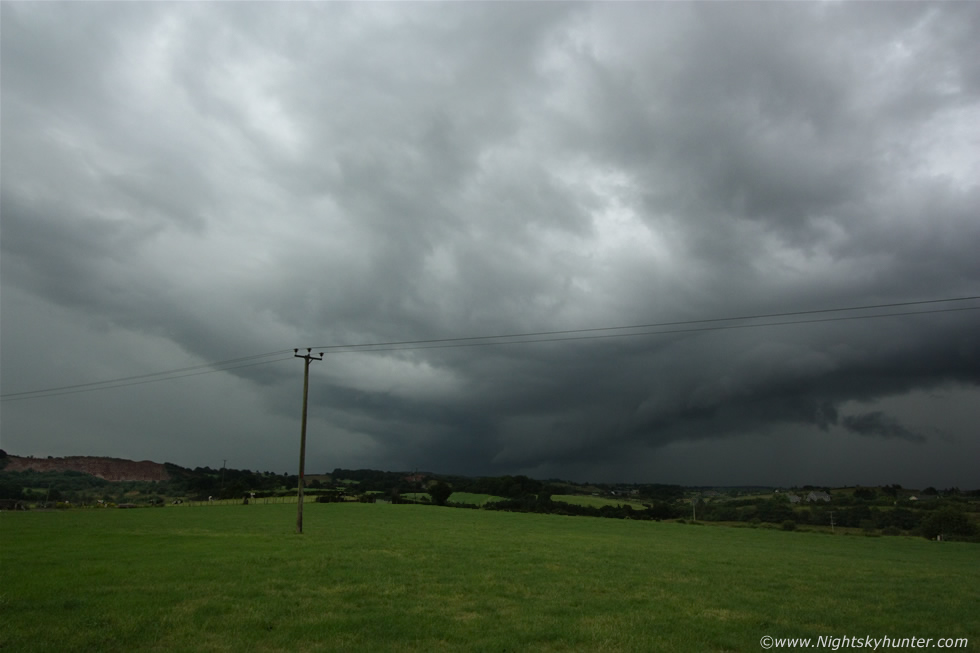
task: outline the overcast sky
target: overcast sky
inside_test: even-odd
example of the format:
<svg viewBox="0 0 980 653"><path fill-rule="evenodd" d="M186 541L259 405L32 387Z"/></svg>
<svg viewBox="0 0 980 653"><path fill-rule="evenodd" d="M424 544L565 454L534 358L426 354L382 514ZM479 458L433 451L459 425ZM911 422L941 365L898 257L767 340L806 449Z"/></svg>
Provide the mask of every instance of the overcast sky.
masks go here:
<svg viewBox="0 0 980 653"><path fill-rule="evenodd" d="M980 487L980 299L737 321L693 321L980 296L980 10L978 3L6 3L2 4L2 195L0 201L2 448L16 455L93 455L296 473L304 368L291 349L686 322L669 327L583 332L574 336L634 336L514 343L512 338L370 352L332 349L311 367L307 473L343 467L679 484L902 484L907 487ZM204 374L195 366L234 360L255 365ZM168 381L134 377L184 369ZM112 388L82 384L128 378Z"/></svg>

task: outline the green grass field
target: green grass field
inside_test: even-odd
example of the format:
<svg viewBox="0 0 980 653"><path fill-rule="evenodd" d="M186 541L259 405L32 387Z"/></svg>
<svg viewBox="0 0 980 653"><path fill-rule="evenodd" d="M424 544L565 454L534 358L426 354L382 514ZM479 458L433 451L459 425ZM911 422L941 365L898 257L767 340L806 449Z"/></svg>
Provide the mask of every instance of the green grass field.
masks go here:
<svg viewBox="0 0 980 653"><path fill-rule="evenodd" d="M504 500L501 497L488 494L464 492L454 492L449 496L449 501L454 503L467 504L483 505L489 502Z"/></svg>
<svg viewBox="0 0 980 653"><path fill-rule="evenodd" d="M552 495L551 500L582 506L600 508L604 506L609 506L630 505L637 509L643 509L642 503L624 498L620 499L610 498L595 496L569 494L567 495Z"/></svg>
<svg viewBox="0 0 980 653"><path fill-rule="evenodd" d="M295 535L295 504L121 510L78 510L0 514L0 650L18 651L758 651L760 637L875 636L968 637L973 651L980 636L980 547L974 544L938 543L907 537L878 538L459 509L409 505L307 503L304 535Z"/></svg>
<svg viewBox="0 0 980 653"><path fill-rule="evenodd" d="M463 504L473 504L481 506L490 501L497 501L503 499L494 495L464 492L453 492L448 499L451 502ZM431 501L431 495L427 492L402 492L400 495L402 499L414 501Z"/></svg>

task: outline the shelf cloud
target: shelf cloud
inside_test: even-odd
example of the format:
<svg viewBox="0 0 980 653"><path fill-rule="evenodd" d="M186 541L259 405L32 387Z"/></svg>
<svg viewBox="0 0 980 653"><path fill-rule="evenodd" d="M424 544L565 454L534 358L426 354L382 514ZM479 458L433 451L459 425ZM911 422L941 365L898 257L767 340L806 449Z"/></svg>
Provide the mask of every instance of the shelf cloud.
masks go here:
<svg viewBox="0 0 980 653"><path fill-rule="evenodd" d="M980 412L980 43L980 6L969 3L639 3L551 3L172 3L2 4L2 175L0 199L3 448L19 455L103 455L290 472L295 466L303 374L291 348L380 343L374 348L330 349L311 369L308 471L355 467L694 484L892 483L976 487ZM251 356L255 365L143 384L135 377ZM517 334L547 335L461 341L452 339ZM58 388L73 391L25 396L17 393ZM112 389L81 385L117 379Z"/></svg>

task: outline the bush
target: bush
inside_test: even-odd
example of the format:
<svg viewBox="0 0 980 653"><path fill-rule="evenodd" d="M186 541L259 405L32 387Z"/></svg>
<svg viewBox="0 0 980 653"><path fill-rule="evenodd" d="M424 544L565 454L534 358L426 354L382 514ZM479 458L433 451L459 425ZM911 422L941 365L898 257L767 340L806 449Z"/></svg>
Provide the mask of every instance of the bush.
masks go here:
<svg viewBox="0 0 980 653"><path fill-rule="evenodd" d="M453 493L453 489L448 485L442 482L438 482L427 488L432 501L437 505L444 506L452 493Z"/></svg>
<svg viewBox="0 0 980 653"><path fill-rule="evenodd" d="M792 531L796 529L796 522L793 520L784 520L781 525L782 530L787 531Z"/></svg>
<svg viewBox="0 0 980 653"><path fill-rule="evenodd" d="M0 479L0 499L8 499L17 500L25 498L21 485L14 480Z"/></svg>
<svg viewBox="0 0 980 653"><path fill-rule="evenodd" d="M944 539L957 539L964 540L969 539L977 533L977 529L966 514L952 507L945 507L936 511L923 521L920 527L920 532L926 539L936 539L940 537Z"/></svg>

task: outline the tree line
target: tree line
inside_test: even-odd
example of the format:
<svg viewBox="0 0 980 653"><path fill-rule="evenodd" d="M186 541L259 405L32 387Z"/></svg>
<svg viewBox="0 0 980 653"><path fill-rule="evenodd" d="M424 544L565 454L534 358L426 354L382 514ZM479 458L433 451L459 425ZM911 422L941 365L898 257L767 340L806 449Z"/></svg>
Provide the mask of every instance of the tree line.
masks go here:
<svg viewBox="0 0 980 653"><path fill-rule="evenodd" d="M306 491L325 501L355 500L372 501L379 496L396 503L404 502L401 493L427 492L424 502L461 508L478 508L475 504L452 502L453 492L482 494L501 498L483 505L482 509L641 520L687 520L696 516L698 521L773 525L790 530L809 526L860 529L866 533L891 535L917 533L926 537L980 541L978 519L980 491L962 492L956 488L922 490L918 503L909 502L909 491L897 485L833 493L833 503L792 504L787 494L742 497L732 488L728 496L703 488L693 497L681 486L665 484L610 485L606 484L579 484L556 480L537 480L521 475L476 477L336 468L330 482L308 481ZM198 467L192 469L165 462L169 481L109 481L78 471L10 472L3 469L4 456L0 456L0 500L29 502L35 504L93 504L97 502L129 502L159 505L174 498L196 500L278 496L297 492L298 475L222 468ZM605 506L585 506L552 499L558 494L596 494L624 502Z"/></svg>

